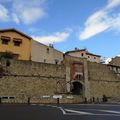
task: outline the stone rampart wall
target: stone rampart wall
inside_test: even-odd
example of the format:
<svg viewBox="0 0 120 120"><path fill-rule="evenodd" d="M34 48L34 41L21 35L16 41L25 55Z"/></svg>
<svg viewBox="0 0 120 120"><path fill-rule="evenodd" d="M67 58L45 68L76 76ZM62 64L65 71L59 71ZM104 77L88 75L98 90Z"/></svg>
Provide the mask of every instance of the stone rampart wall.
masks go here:
<svg viewBox="0 0 120 120"><path fill-rule="evenodd" d="M5 70L6 68L7 70L8 71L10 75L20 75L33 76L31 75L36 76L42 76L51 77L49 76L55 77L59 77L64 78L65 76L64 70L64 66L62 65L49 64L45 63L34 62L28 61L21 61L9 60L10 63L9 66L6 66L6 60L5 60L1 62L3 63L2 64Z"/></svg>
<svg viewBox="0 0 120 120"><path fill-rule="evenodd" d="M6 97L9 98L16 98L11 102L22 103L26 103L29 97L31 102L40 103L55 103L57 99L53 99L54 94L55 95L60 95L63 97L60 100L61 103L78 103L84 100L84 96L83 98L79 95L75 96L73 95L67 94L67 88L66 73L68 72L65 66L66 65L59 65L40 63L28 61L20 61L10 60L8 65L7 61L2 59L1 64L5 72L5 74L4 75L0 77L0 97L3 97L2 102L9 102L12 100L10 99L6 99ZM96 63L86 62L86 65L84 65L84 74L86 70L87 72L85 79L85 88L86 97L89 98L93 98L101 100L103 95L106 95L110 100L114 99L115 100L119 100L120 98L120 78L116 75L117 74L113 71L109 69L111 68L106 65L104 65Z"/></svg>
<svg viewBox="0 0 120 120"><path fill-rule="evenodd" d="M6 60L2 60L1 63L1 64L3 68L6 73L0 79L0 96L3 97L15 97L15 102L26 102L29 96L30 97L32 101L33 97L35 99L40 100L41 96L52 96L58 94L65 94L66 92L66 87L65 76L64 67L63 65L59 65L49 64L39 63L28 61L21 61L9 60L9 64L10 65L6 66ZM39 100L38 102L40 102ZM48 102L50 102L49 100Z"/></svg>
<svg viewBox="0 0 120 120"><path fill-rule="evenodd" d="M100 98L98 99L102 99L102 96L105 95L110 99L112 99L119 100L120 98L120 90L119 92L120 86L120 79L114 71L110 70L110 69L107 65L95 63L92 63L88 62L88 75L90 87L89 87L90 89L89 90L91 98L95 97L96 99Z"/></svg>

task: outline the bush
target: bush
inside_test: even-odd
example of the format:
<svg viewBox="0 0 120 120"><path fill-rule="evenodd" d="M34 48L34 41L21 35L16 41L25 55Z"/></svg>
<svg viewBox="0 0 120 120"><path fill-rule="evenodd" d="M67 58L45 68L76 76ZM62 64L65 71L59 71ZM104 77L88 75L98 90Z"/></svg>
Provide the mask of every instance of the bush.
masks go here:
<svg viewBox="0 0 120 120"><path fill-rule="evenodd" d="M1 58L12 59L14 58L14 56L12 52L4 52L3 54L2 52Z"/></svg>

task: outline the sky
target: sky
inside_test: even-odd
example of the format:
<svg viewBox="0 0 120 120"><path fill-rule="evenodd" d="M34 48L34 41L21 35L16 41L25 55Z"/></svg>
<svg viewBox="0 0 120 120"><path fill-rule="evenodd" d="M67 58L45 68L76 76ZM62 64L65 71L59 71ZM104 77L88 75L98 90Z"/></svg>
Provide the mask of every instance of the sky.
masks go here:
<svg viewBox="0 0 120 120"><path fill-rule="evenodd" d="M0 29L10 28L14 28L30 36L35 40L47 45L52 44L54 45L54 48L60 51L65 52L70 50L74 50L76 48L82 49L85 48L90 52L101 56L108 60L109 59L113 57L118 56L120 55L120 47L119 49L120 43L120 0L0 0Z"/></svg>

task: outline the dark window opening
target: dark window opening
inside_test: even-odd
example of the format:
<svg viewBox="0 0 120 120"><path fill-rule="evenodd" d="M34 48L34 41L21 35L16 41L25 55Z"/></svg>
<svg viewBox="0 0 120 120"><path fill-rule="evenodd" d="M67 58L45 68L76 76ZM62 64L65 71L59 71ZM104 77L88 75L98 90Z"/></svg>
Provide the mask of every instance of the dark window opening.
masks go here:
<svg viewBox="0 0 120 120"><path fill-rule="evenodd" d="M55 64L58 64L59 60L55 59Z"/></svg>
<svg viewBox="0 0 120 120"><path fill-rule="evenodd" d="M46 63L46 59L44 59L44 63Z"/></svg>
<svg viewBox="0 0 120 120"><path fill-rule="evenodd" d="M81 80L82 78L82 76L80 75L76 75L75 78L75 80Z"/></svg>
<svg viewBox="0 0 120 120"><path fill-rule="evenodd" d="M72 83L72 87L71 91L74 95L78 95L82 94L83 89L83 85L79 82L74 82Z"/></svg>
<svg viewBox="0 0 120 120"><path fill-rule="evenodd" d="M2 44L7 45L8 45L9 40L10 42L10 37L3 36L1 37L2 43Z"/></svg>
<svg viewBox="0 0 120 120"><path fill-rule="evenodd" d="M49 48L47 48L47 53L49 53Z"/></svg>
<svg viewBox="0 0 120 120"><path fill-rule="evenodd" d="M8 45L8 41L6 40L2 40L2 44Z"/></svg>
<svg viewBox="0 0 120 120"><path fill-rule="evenodd" d="M22 42L22 40L20 39L15 38L13 39L14 45L15 46L20 46L20 45Z"/></svg>
<svg viewBox="0 0 120 120"><path fill-rule="evenodd" d="M81 53L81 56L84 56L84 53Z"/></svg>
<svg viewBox="0 0 120 120"><path fill-rule="evenodd" d="M14 42L15 47L16 46L20 46L21 43L19 42Z"/></svg>

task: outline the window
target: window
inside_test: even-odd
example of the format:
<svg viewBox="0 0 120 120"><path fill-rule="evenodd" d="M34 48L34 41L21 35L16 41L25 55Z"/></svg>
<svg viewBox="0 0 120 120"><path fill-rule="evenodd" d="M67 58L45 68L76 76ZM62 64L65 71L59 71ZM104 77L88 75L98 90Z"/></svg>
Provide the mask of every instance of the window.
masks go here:
<svg viewBox="0 0 120 120"><path fill-rule="evenodd" d="M84 56L84 53L81 53L81 56Z"/></svg>
<svg viewBox="0 0 120 120"><path fill-rule="evenodd" d="M75 78L75 80L81 80L82 78L82 76L80 75L76 75Z"/></svg>
<svg viewBox="0 0 120 120"><path fill-rule="evenodd" d="M14 45L15 46L20 46L20 45L22 42L22 40L20 39L15 38L13 39Z"/></svg>
<svg viewBox="0 0 120 120"><path fill-rule="evenodd" d="M9 40L10 42L10 37L2 36L1 35L2 44L7 45L8 45Z"/></svg>
<svg viewBox="0 0 120 120"><path fill-rule="evenodd" d="M2 40L2 44L8 45L8 41L6 40Z"/></svg>
<svg viewBox="0 0 120 120"><path fill-rule="evenodd" d="M16 46L20 46L20 42L14 42L15 47Z"/></svg>
<svg viewBox="0 0 120 120"><path fill-rule="evenodd" d="M46 59L44 59L44 63L46 63Z"/></svg>
<svg viewBox="0 0 120 120"><path fill-rule="evenodd" d="M96 57L93 58L96 59Z"/></svg>
<svg viewBox="0 0 120 120"><path fill-rule="evenodd" d="M59 60L55 59L55 64L58 64Z"/></svg>
<svg viewBox="0 0 120 120"><path fill-rule="evenodd" d="M81 77L80 75L79 75L76 76L79 81Z"/></svg>
<svg viewBox="0 0 120 120"><path fill-rule="evenodd" d="M49 53L49 48L47 48L47 53Z"/></svg>

